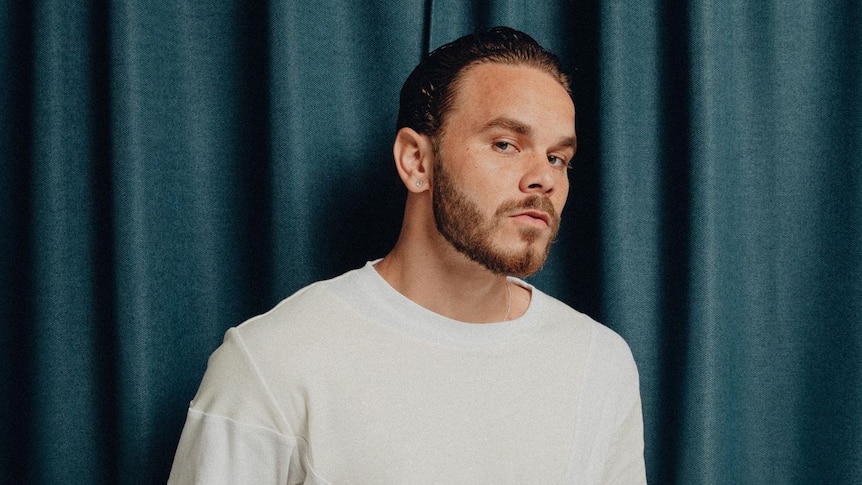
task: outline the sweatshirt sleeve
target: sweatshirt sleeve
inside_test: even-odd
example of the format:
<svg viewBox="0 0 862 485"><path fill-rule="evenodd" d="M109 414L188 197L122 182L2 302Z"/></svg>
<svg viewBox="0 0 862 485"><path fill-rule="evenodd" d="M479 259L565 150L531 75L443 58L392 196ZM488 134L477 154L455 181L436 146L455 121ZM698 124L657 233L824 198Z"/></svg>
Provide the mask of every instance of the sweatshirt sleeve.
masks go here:
<svg viewBox="0 0 862 485"><path fill-rule="evenodd" d="M638 370L630 350L626 344L623 351L624 358L618 374L617 389L618 400L617 417L608 448L606 463L601 483L605 485L623 485L646 484L646 479L644 455L644 432Z"/></svg>
<svg viewBox="0 0 862 485"><path fill-rule="evenodd" d="M621 409L621 418L613 436L608 449L606 465L602 483L606 485L617 485L646 484L644 453L643 426L641 401L636 380L633 389L629 391L629 399L625 401L627 405Z"/></svg>
<svg viewBox="0 0 862 485"><path fill-rule="evenodd" d="M210 357L206 372L196 395L189 408L186 421L174 459L168 484L231 484L235 483L280 484L304 483L305 475L303 464L306 446L305 441L292 435L270 392L245 348L240 333L234 328L226 333L224 342Z"/></svg>

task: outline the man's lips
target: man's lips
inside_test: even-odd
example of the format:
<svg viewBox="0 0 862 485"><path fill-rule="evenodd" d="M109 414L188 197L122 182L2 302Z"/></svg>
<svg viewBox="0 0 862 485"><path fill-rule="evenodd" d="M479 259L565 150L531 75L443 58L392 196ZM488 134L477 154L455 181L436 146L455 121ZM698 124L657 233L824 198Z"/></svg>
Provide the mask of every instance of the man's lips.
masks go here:
<svg viewBox="0 0 862 485"><path fill-rule="evenodd" d="M536 225L540 225L544 227L550 226L550 216L545 212L533 210L529 210L516 213L511 216L516 219Z"/></svg>
<svg viewBox="0 0 862 485"><path fill-rule="evenodd" d="M511 200L500 205L497 210L495 215L501 217L506 216L530 227L536 229L550 229L556 231L560 221L553 205L548 198L533 195L533 196L520 200Z"/></svg>

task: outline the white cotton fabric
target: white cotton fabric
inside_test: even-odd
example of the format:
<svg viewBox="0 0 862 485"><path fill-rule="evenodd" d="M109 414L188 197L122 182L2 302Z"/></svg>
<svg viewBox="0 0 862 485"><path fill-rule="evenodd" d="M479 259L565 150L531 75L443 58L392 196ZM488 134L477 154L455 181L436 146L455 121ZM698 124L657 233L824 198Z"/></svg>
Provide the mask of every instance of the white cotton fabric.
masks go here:
<svg viewBox="0 0 862 485"><path fill-rule="evenodd" d="M190 406L169 482L175 484L433 484L645 484L642 417L637 372L630 350L617 334L520 280L510 280L533 291L528 311L517 320L490 324L468 324L448 319L422 308L393 289L368 262L365 267L302 289L269 312L228 331L222 344L211 357L200 388Z"/></svg>

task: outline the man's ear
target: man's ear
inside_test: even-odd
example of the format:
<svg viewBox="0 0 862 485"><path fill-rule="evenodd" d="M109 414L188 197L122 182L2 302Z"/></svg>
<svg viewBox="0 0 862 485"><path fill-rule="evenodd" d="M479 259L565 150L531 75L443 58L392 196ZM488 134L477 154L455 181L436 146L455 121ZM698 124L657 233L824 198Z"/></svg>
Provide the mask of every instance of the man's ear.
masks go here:
<svg viewBox="0 0 862 485"><path fill-rule="evenodd" d="M433 158L433 152L430 137L419 133L407 126L399 130L394 141L393 152L396 168L403 183L410 192L419 193L426 190L430 187L431 169Z"/></svg>

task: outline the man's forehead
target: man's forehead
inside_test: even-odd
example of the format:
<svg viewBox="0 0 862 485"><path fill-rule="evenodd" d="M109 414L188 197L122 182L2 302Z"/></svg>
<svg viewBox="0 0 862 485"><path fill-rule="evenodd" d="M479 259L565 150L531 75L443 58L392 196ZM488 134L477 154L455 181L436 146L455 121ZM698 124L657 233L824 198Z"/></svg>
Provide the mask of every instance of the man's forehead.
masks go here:
<svg viewBox="0 0 862 485"><path fill-rule="evenodd" d="M460 76L451 93L452 99L452 107L456 108L460 105L481 104L491 101L498 101L496 98L502 96L506 98L499 101L504 101L517 97L532 95L538 100L543 99L556 98L553 103L563 106L567 104L574 108L572 99L565 87L555 77L541 69L528 65L512 65L497 63L486 63L470 67Z"/></svg>

